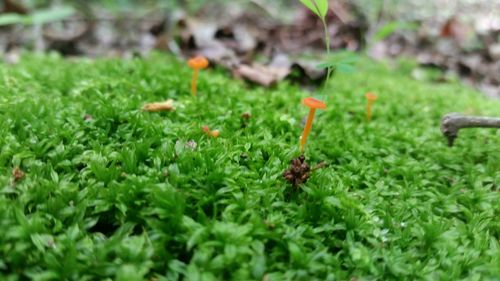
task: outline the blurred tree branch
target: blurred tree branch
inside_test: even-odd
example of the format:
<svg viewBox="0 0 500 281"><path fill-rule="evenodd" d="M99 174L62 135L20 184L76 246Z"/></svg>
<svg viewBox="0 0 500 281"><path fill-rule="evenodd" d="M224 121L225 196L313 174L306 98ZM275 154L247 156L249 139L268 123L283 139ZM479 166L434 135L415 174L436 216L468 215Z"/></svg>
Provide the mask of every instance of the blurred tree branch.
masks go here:
<svg viewBox="0 0 500 281"><path fill-rule="evenodd" d="M459 130L465 128L500 128L500 118L489 117L473 116L466 116L456 113L451 113L446 115L442 118L441 125L441 130L445 137L447 137L449 146L453 146L454 140L457 138Z"/></svg>

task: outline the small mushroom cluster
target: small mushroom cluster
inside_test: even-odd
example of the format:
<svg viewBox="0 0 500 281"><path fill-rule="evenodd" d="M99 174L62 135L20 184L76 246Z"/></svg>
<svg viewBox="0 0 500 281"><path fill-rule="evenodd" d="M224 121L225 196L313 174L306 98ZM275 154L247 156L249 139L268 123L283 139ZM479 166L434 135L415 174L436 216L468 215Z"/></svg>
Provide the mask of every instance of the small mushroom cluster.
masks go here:
<svg viewBox="0 0 500 281"><path fill-rule="evenodd" d="M324 102L311 97L307 97L301 102L305 105L310 109L304 129L300 139L300 150L303 154L305 147L312 125L315 113L316 110L321 109L323 110L327 108L327 106ZM374 93L368 92L365 96L368 102L366 111L367 121L371 121L372 117L372 108L375 101L377 97Z"/></svg>
<svg viewBox="0 0 500 281"><path fill-rule="evenodd" d="M297 186L307 181L308 177L312 171L309 166L305 161L304 153L306 145L313 123L316 110L324 110L328 107L326 103L312 97L308 97L302 100L302 104L309 108L309 112L303 131L299 140L301 155L297 158L292 160L290 168L284 172L283 177L294 186ZM200 70L205 69L209 66L209 62L204 56L197 56L188 60L187 64L193 71L191 82L191 93L194 98L197 94L197 90L198 78ZM173 110L173 100L169 100L165 102L149 104L145 105L143 110L155 112L156 111ZM373 93L370 92L365 94L367 101L366 114L366 118L368 122L372 120L372 108L377 96ZM215 138L219 137L221 131L217 130L211 130L206 124L200 128L207 136ZM242 128L247 126L247 122L250 117L250 113L245 113L241 115L242 121Z"/></svg>
<svg viewBox="0 0 500 281"><path fill-rule="evenodd" d="M203 132L208 136L216 138L220 135L220 131L218 130L210 130L210 128L206 125L205 124L202 128Z"/></svg>

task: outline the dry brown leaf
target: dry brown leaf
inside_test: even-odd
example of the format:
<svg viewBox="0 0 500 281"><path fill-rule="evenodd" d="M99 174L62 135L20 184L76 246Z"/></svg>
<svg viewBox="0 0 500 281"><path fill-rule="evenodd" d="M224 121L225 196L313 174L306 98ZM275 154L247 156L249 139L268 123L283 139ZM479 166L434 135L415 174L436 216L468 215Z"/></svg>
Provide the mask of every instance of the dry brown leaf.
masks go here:
<svg viewBox="0 0 500 281"><path fill-rule="evenodd" d="M323 69L318 69L316 66L318 62L302 60L298 60L292 61L286 54L275 54L270 63L266 65L258 64L254 64L250 65L242 64L236 67L233 72L235 76L255 83L267 87L285 79L293 79L294 81L299 80L302 82L314 82L323 79L326 75L326 71ZM290 76L291 71L298 71L300 74L299 79Z"/></svg>
<svg viewBox="0 0 500 281"><path fill-rule="evenodd" d="M441 28L440 33L441 37L451 38L459 42L463 42L468 38L469 34L471 31L469 27L454 17L450 17L444 24Z"/></svg>
<svg viewBox="0 0 500 281"><path fill-rule="evenodd" d="M28 9L21 4L20 1L8 0L4 0L3 7L4 8L0 11L4 13L9 13L26 14L28 13Z"/></svg>
<svg viewBox="0 0 500 281"><path fill-rule="evenodd" d="M275 67L271 67L258 64L248 65L242 64L237 67L234 71L235 75L244 79L258 84L263 86L268 87L279 81L283 80L289 73L291 71L287 68Z"/></svg>
<svg viewBox="0 0 500 281"><path fill-rule="evenodd" d="M171 111L175 110L174 105L174 100L172 99L168 99L167 101L154 103L151 103L145 104L142 109L148 112L156 112L167 111Z"/></svg>

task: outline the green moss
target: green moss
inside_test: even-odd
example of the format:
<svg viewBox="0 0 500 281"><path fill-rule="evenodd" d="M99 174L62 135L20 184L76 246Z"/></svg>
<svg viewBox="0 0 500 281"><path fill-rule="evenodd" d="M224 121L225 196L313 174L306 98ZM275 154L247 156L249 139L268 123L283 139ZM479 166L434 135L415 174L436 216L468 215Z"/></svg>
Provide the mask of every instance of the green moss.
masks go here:
<svg viewBox="0 0 500 281"><path fill-rule="evenodd" d="M308 112L299 101L309 93L284 83L271 90L249 87L228 77L224 72L210 70L201 72L198 99L193 99L189 93L190 70L181 62L157 54L145 60L64 60L55 56L45 57L26 55L18 66L0 65L0 280L97 280L109 278L116 280L174 280L184 277L188 280L278 280L402 280L425 279L432 280L483 279L500 275L500 214L500 132L493 130L466 130L461 132L455 147L449 149L439 130L440 117L449 112L494 115L499 113L500 102L488 100L458 84L423 84L384 66L363 59L356 74L335 76L329 88L328 109L317 114L306 152L310 164L325 161L331 165L315 172L301 191L288 198L285 191L290 188L281 177L291 159L297 156L301 120ZM144 103L164 100L171 97L178 102L176 112L153 114L140 111ZM364 121L365 94L368 90L379 94L371 124ZM205 124L222 132L218 139L208 139L200 129ZM26 174L25 178L14 184L10 173L18 165ZM242 129L240 115L245 112L253 114L247 126ZM198 144L194 151L185 145L190 139ZM89 114L93 120L83 120Z"/></svg>

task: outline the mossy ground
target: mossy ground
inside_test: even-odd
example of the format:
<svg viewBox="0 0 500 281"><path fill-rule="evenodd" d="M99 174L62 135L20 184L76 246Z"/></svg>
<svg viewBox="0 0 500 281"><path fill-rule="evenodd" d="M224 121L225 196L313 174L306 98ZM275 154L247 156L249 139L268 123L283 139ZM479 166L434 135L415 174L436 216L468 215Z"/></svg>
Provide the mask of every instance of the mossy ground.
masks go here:
<svg viewBox="0 0 500 281"><path fill-rule="evenodd" d="M430 84L411 80L405 73L363 60L354 74L336 76L328 89L328 109L317 114L306 152L309 163L327 162L329 166L314 172L308 182L290 196L286 195L290 188L281 176L291 159L297 156L301 120L308 112L299 102L308 93L284 82L273 89L253 88L230 78L222 71L212 70L201 72L199 96L195 99L189 95L190 71L184 63L162 55L154 55L144 60L64 60L54 56L39 57L27 54L18 66L0 65L0 275L2 280L171 280L401 280L425 279L430 280L486 279L500 276L500 132L493 130L466 130L461 132L455 147L449 149L439 130L440 117L449 112L492 115L500 113L500 102L488 100L458 84ZM144 103L164 100L168 98L177 100L177 111L168 113L147 113L140 110ZM364 121L365 94L368 90L379 94L371 124ZM205 124L222 132L219 138L208 138L200 128ZM14 183L11 172L18 166L25 174L24 178ZM241 113L252 113L247 126L242 126Z"/></svg>

